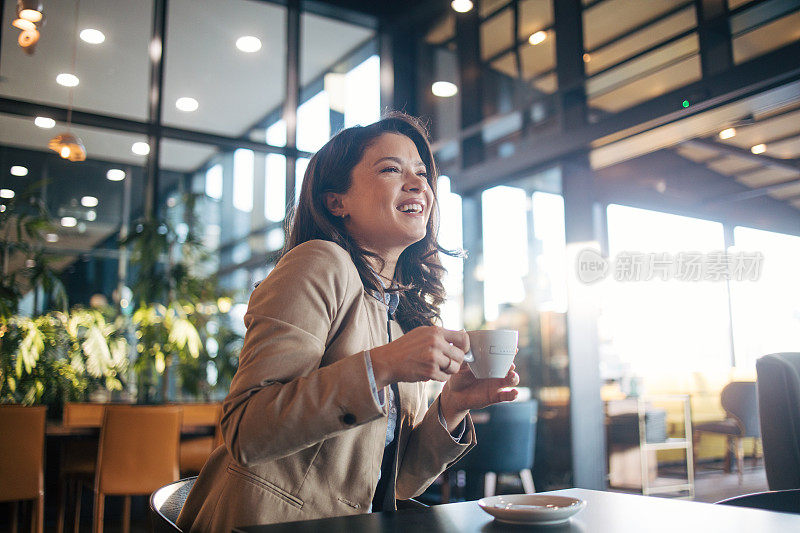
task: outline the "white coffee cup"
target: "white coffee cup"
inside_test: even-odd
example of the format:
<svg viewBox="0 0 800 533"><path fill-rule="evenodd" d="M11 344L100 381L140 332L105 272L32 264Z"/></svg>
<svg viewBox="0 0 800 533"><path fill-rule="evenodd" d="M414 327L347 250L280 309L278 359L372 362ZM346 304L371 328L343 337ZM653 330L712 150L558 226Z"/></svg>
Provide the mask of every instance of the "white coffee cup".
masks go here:
<svg viewBox="0 0 800 533"><path fill-rule="evenodd" d="M470 349L465 355L465 359L475 377L479 379L492 378L502 378L506 376L512 364L517 351L518 341L518 332L514 330L474 330L467 332L470 340Z"/></svg>

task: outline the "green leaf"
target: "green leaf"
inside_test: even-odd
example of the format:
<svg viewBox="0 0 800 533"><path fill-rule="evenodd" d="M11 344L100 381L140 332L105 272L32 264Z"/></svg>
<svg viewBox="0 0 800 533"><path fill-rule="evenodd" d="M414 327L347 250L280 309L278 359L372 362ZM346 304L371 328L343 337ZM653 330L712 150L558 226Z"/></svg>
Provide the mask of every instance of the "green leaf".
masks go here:
<svg viewBox="0 0 800 533"><path fill-rule="evenodd" d="M187 318L176 318L173 322L169 335L169 341L176 345L180 349L187 348L190 354L194 358L198 358L202 344L199 334L193 324Z"/></svg>
<svg viewBox="0 0 800 533"><path fill-rule="evenodd" d="M87 357L86 362L87 369L92 376L99 377L105 375L113 364L112 358L107 341L103 334L101 327L95 325L89 328L86 339L81 346Z"/></svg>

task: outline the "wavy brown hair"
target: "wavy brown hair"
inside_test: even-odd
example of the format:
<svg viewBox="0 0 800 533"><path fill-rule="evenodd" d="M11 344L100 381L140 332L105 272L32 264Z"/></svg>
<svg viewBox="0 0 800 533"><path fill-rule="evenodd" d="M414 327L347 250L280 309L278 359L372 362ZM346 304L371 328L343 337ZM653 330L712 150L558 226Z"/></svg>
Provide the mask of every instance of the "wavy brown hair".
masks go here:
<svg viewBox="0 0 800 533"><path fill-rule="evenodd" d="M305 173L298 204L289 220L289 237L283 251L284 254L296 246L312 239L320 239L334 242L348 251L366 289L383 294L384 290L367 262L367 255L380 260L377 255L360 247L346 230L342 219L333 215L325 205L325 193L346 193L351 186L353 169L361 160L367 147L383 134L394 133L406 136L414 143L427 170L427 180L435 199L427 225L426 236L403 251L398 260L395 272L395 281L398 287L386 290L399 292L400 301L395 318L405 331L424 325L432 325L440 318L439 309L445 298L445 291L441 280L445 270L441 264L438 252L456 256L461 252L442 249L437 241L439 215L436 188L438 175L425 127L418 119L403 113L393 112L373 124L344 129L327 142L311 159Z"/></svg>

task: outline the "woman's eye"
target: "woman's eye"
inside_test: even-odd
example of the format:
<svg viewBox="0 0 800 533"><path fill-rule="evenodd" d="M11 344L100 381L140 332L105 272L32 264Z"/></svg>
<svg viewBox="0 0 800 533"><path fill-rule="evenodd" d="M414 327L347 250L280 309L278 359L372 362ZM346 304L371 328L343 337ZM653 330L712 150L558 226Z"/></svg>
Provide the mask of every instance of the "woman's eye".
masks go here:
<svg viewBox="0 0 800 533"><path fill-rule="evenodd" d="M422 171L417 173L418 176L426 178L428 177L428 175L426 171Z"/></svg>
<svg viewBox="0 0 800 533"><path fill-rule="evenodd" d="M382 172L400 172L399 168L395 167L387 167L383 169Z"/></svg>

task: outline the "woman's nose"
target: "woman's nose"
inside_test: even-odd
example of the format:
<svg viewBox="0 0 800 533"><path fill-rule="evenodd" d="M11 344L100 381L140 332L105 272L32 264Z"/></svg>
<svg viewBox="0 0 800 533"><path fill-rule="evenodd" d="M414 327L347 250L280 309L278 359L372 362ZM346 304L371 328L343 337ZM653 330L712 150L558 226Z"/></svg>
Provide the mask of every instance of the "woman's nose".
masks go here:
<svg viewBox="0 0 800 533"><path fill-rule="evenodd" d="M408 172L404 185L403 189L407 191L420 192L426 192L428 183L426 176L420 176L412 172Z"/></svg>

